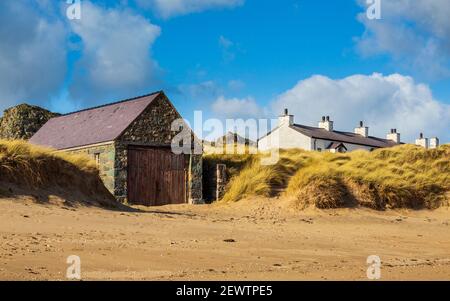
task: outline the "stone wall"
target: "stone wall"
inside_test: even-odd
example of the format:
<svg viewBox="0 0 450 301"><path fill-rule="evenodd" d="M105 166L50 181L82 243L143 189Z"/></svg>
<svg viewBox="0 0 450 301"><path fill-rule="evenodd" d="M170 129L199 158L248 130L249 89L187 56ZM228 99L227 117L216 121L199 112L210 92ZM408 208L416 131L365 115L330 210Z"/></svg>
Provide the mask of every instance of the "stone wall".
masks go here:
<svg viewBox="0 0 450 301"><path fill-rule="evenodd" d="M138 119L133 122L121 136L119 140L123 143L133 143L137 142L141 144L158 145L170 145L173 137L178 133L171 131L172 122L177 119L181 118L174 108L169 103L167 99L164 95L160 95L143 113Z"/></svg>
<svg viewBox="0 0 450 301"><path fill-rule="evenodd" d="M233 166L230 161L214 160L207 158L203 160L203 197L205 202L209 204L214 202L218 200L218 188L219 190L219 199L223 197L226 192L227 186L229 182L232 177L230 166ZM241 167L234 166L235 174L237 169L241 171L242 167ZM221 168L221 172L218 174L218 168Z"/></svg>
<svg viewBox="0 0 450 301"><path fill-rule="evenodd" d="M100 145L82 148L71 150L65 151L73 154L84 154L89 156L94 160L98 159L98 163L99 173L102 180L105 186L112 194L116 195L115 186L115 153L116 155L115 145L113 143L105 145Z"/></svg>
<svg viewBox="0 0 450 301"><path fill-rule="evenodd" d="M226 187L228 182L227 177L226 165L224 164L217 164L216 173L216 201L218 201L222 199L226 192Z"/></svg>
<svg viewBox="0 0 450 301"><path fill-rule="evenodd" d="M221 198L225 195L228 184L232 176L230 172L229 166L223 162L214 160L204 159L203 162L203 197L205 202L209 204L214 202ZM220 170L220 172L217 171Z"/></svg>
<svg viewBox="0 0 450 301"><path fill-rule="evenodd" d="M146 146L170 146L172 139L179 133L171 131L172 122L181 117L169 102L165 95L161 94L141 115L138 119L133 122L115 143L116 154L114 167L115 173L115 181L114 194L122 202L126 201L127 195L127 167L128 145L133 144ZM188 173L189 177L187 186L188 198L190 203L202 203L202 155L187 155L186 160L186 167L190 169Z"/></svg>
<svg viewBox="0 0 450 301"><path fill-rule="evenodd" d="M3 115L0 119L0 139L24 139L26 140L30 138L50 119L59 115L39 107L26 104L22 104L5 110Z"/></svg>
<svg viewBox="0 0 450 301"><path fill-rule="evenodd" d="M189 193L188 197L190 204L204 204L203 195L203 183L202 179L203 175L203 159L202 155L191 155L190 158L189 170L188 189Z"/></svg>
<svg viewBox="0 0 450 301"><path fill-rule="evenodd" d="M115 142L115 152L114 171L115 183L114 190L114 194L119 201L123 203L127 201L127 167L128 147L126 143L120 142Z"/></svg>

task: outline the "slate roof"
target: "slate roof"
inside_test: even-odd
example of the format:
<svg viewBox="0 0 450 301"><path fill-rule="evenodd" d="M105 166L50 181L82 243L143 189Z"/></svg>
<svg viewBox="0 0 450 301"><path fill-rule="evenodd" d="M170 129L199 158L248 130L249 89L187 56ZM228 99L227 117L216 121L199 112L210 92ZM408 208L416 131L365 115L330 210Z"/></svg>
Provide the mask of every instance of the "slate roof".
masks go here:
<svg viewBox="0 0 450 301"><path fill-rule="evenodd" d="M250 146L255 146L258 144L257 143L248 138L243 137L237 133L229 132L227 134L223 136L216 139L216 145L223 145L225 140L225 144L234 144L236 139L238 144L247 144Z"/></svg>
<svg viewBox="0 0 450 301"><path fill-rule="evenodd" d="M381 148L391 147L397 145L395 142L389 140L371 136L365 137L355 133L338 131L328 131L324 129L302 125L296 124L289 127L309 137L313 138L333 141L338 142L348 143L366 146L372 147Z"/></svg>
<svg viewBox="0 0 450 301"><path fill-rule="evenodd" d="M75 112L51 119L30 139L30 143L43 146L54 148L58 150L90 145L105 142L112 141L118 138L139 115L163 92L159 91L151 94L114 103L87 109Z"/></svg>

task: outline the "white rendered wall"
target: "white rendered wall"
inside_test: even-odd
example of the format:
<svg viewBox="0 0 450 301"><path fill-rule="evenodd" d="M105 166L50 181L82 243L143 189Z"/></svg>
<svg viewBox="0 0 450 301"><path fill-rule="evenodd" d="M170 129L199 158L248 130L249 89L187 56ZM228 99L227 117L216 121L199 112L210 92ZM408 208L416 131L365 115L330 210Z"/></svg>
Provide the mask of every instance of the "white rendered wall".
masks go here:
<svg viewBox="0 0 450 301"><path fill-rule="evenodd" d="M324 140L320 139L313 139L313 148L314 146L314 140L315 142L315 150L318 150L319 148L323 151L327 151L327 149L326 148L332 143L337 141ZM347 143L343 142L342 144L346 147L348 152L354 151L357 150L365 150L369 151L373 149L373 147L360 145Z"/></svg>
<svg viewBox="0 0 450 301"><path fill-rule="evenodd" d="M355 128L354 132L359 135L363 136L364 137L368 137L369 133L369 128L367 127L357 127L359 128Z"/></svg>
<svg viewBox="0 0 450 301"><path fill-rule="evenodd" d="M430 148L429 147L429 142L428 138L418 138L420 139L416 139L416 145L420 146L426 149Z"/></svg>
<svg viewBox="0 0 450 301"><path fill-rule="evenodd" d="M272 133L265 137L259 140L258 145L258 151L268 151L275 148L285 149L289 149L298 148L306 150L315 150L328 151L327 148L330 144L337 141L311 138L302 134L295 130L289 127L285 127L276 128ZM374 147L366 146L342 142L347 149L348 152L359 150L365 150L370 151L377 148Z"/></svg>
<svg viewBox="0 0 450 301"><path fill-rule="evenodd" d="M258 149L261 151L267 151L276 148L285 149L289 149L298 148L306 150L312 150L312 138L308 137L289 127L284 126L276 129L272 133L265 137L259 140L258 145Z"/></svg>
<svg viewBox="0 0 450 301"><path fill-rule="evenodd" d="M437 138L430 138L429 141L429 148L431 149L435 149L439 147L440 145L439 139Z"/></svg>

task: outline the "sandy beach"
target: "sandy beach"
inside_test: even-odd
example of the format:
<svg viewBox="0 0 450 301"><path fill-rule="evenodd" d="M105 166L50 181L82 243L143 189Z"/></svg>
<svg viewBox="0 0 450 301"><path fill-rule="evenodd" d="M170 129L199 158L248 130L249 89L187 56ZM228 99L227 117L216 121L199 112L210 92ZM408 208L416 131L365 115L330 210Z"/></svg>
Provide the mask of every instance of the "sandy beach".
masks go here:
<svg viewBox="0 0 450 301"><path fill-rule="evenodd" d="M53 204L37 204L28 198L16 199L0 199L0 280L66 280L67 256L76 255L81 258L81 278L85 280L367 280L367 256L376 254L381 260L381 280L450 280L450 212L447 207L434 211L413 211L409 210L380 212L366 209L317 210L313 209L298 212L285 209L282 201L275 199L256 199L243 201L232 205L168 206L149 208L139 207L137 211L115 211L84 207L68 207L56 200Z"/></svg>

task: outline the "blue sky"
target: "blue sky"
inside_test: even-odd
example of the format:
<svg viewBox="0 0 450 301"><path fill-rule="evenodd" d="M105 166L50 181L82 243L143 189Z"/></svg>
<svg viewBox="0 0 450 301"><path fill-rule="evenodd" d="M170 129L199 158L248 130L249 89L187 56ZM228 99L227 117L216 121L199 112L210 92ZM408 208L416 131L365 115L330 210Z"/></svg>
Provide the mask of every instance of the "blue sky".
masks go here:
<svg viewBox="0 0 450 301"><path fill-rule="evenodd" d="M64 1L36 0L4 0L0 5L0 56L3 62L0 66L0 105L2 109L21 102L34 103L62 113L163 89L184 117L192 120L193 110L202 110L205 117L229 118L276 117L287 106L296 116L296 123L313 124L323 115L333 116L338 129L349 130L362 118L373 128L372 134L383 135L392 127L399 128L406 139L412 140L421 131L450 142L450 24L447 17L450 12L450 3L445 0L381 0L381 20L369 20L366 15L367 1L352 0L334 1L295 0L175 0L81 1L81 20L68 20L65 14L68 4Z"/></svg>

